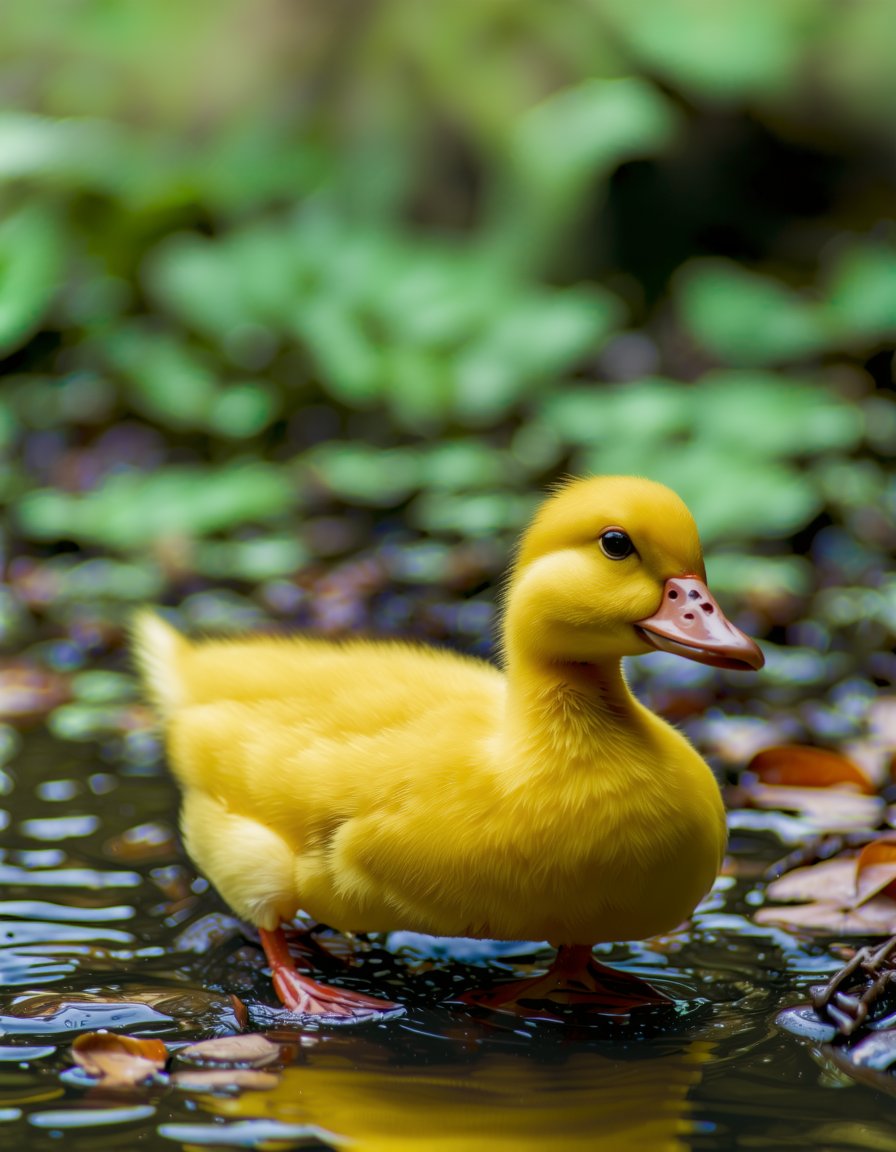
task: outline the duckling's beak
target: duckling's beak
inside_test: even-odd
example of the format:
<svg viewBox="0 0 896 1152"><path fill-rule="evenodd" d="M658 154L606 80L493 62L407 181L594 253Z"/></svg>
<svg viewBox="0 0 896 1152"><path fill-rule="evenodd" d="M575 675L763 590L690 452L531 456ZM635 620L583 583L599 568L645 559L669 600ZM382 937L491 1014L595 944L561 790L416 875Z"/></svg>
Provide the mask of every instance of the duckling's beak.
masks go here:
<svg viewBox="0 0 896 1152"><path fill-rule="evenodd" d="M702 663L728 669L745 670L759 670L764 664L764 656L756 643L727 620L704 582L697 577L688 575L666 579L660 607L654 615L636 623L635 628L643 640L658 649L677 654Z"/></svg>

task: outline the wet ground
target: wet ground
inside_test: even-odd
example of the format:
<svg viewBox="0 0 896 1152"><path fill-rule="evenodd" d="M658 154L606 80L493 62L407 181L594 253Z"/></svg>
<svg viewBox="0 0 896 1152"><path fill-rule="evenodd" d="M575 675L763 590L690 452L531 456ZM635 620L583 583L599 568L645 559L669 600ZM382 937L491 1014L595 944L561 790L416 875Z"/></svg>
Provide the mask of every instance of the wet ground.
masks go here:
<svg viewBox="0 0 896 1152"><path fill-rule="evenodd" d="M404 1002L405 1018L343 1030L297 1028L277 1009L260 950L191 868L175 838L176 794L126 675L88 670L87 680L74 681L83 704L60 704L49 718L52 735L39 726L21 737L4 727L0 943L0 1148L20 1149L145 1147L343 1147L363 1149L616 1149L895 1148L892 1099L839 1074L812 1044L777 1029L774 1017L841 966L842 948L752 922L762 869L790 848L769 830L742 827L763 821L759 813L733 818L730 866L688 928L650 944L599 949L601 959L647 976L680 1001L679 1013L624 1028L580 1027L478 1012L450 1002L455 992L480 980L531 973L551 954L539 946L437 941L401 934L369 942L322 936L332 955L315 957L319 971ZM244 1029L265 1032L284 1044L274 1088L214 1094L169 1087L103 1091L71 1067L72 1037L99 1027L165 1039L169 1046ZM712 708L696 734L707 744L722 725L729 757L755 737L756 718L721 718ZM640 683L657 705L683 705L684 697L658 680Z"/></svg>

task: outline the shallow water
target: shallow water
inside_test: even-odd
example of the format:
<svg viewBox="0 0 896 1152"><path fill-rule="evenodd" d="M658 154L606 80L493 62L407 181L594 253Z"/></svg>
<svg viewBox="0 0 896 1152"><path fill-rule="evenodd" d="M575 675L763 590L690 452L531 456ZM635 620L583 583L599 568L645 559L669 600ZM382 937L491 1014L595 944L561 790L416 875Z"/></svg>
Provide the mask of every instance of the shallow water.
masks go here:
<svg viewBox="0 0 896 1152"><path fill-rule="evenodd" d="M637 947L606 948L600 958L647 975L686 1004L676 1019L611 1031L482 1014L450 1002L451 993L488 973L529 974L550 954L538 947L434 941L401 933L376 943L323 938L334 956L318 958L323 973L342 970L347 954L354 958L350 981L401 1000L408 1006L404 1019L346 1029L295 1030L278 1012L259 948L243 935L182 854L172 828L177 795L152 747L141 741L71 744L34 732L8 764L3 779L0 884L0 1148L79 1149L211 1147L345 1147L363 1150L476 1148L507 1149L896 1149L892 1098L845 1080L805 1044L776 1029L774 1016L840 964L827 947L748 920L760 866L787 851L768 834L735 832L732 843L735 876L723 877L687 932ZM242 1023L290 1042L291 1059L274 1090L215 1096L171 1088L105 1092L70 1074L69 1045L77 1031L102 1027L165 1038L169 1044L234 1031ZM228 993L239 995L251 1018L243 1022Z"/></svg>

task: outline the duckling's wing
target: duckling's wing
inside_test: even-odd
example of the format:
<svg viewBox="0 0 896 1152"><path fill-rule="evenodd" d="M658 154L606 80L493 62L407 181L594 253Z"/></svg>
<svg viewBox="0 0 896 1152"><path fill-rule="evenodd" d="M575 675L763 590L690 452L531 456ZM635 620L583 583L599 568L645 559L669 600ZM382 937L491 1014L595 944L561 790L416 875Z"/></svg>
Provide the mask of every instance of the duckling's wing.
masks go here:
<svg viewBox="0 0 896 1152"><path fill-rule="evenodd" d="M354 931L406 927L442 932L463 926L456 915L438 920L450 886L452 907L468 899L463 878L470 875L468 840L492 820L497 801L485 746L503 707L504 676L484 662L417 646L364 641L340 645L303 640L210 641L193 644L154 616L139 619L134 646L150 693L163 718L170 764L184 791L182 826L189 853L238 913L265 927L303 908L324 922Z"/></svg>
<svg viewBox="0 0 896 1152"><path fill-rule="evenodd" d="M179 709L167 726L169 761L184 790L182 828L189 853L230 904L242 915L266 927L303 909L326 924L355 931L410 927L432 932L464 927L469 922L452 910L469 901L469 881L480 830L493 820L497 799L493 775L475 755L497 701L486 680L477 701L465 699L462 717L453 698L417 712L395 706L388 724L368 715L366 731L356 715L352 727L330 723L327 733L321 730L327 702L322 701L317 713L304 719L293 700L248 702L224 701Z"/></svg>
<svg viewBox="0 0 896 1152"><path fill-rule="evenodd" d="M189 640L152 611L138 613L132 626L132 649L148 695L163 721L182 708L228 700L255 703L265 700L294 700L298 716L316 717L323 728L340 732L374 730L401 720L403 712L413 714L457 693L478 695L483 681L492 685L503 678L491 665L467 656L406 641L351 639L337 641L299 635L255 635Z"/></svg>

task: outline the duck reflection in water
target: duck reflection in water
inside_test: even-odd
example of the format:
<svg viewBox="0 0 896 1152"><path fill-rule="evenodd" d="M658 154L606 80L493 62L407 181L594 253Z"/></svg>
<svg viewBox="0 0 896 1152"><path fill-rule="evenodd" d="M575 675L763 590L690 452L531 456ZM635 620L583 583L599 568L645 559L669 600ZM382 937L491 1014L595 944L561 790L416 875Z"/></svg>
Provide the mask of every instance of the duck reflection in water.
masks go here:
<svg viewBox="0 0 896 1152"><path fill-rule="evenodd" d="M701 1040L677 1047L662 1045L661 1056L630 1052L607 1056L591 1050L557 1053L557 1061L538 1060L525 1053L485 1052L465 1062L409 1066L390 1060L388 1050L353 1036L351 1044L323 1043L307 1051L307 1063L286 1068L278 1087L266 1092L247 1092L237 1098L207 1097L200 1106L230 1120L262 1119L315 1126L337 1146L356 1152L462 1152L480 1148L497 1152L621 1152L627 1148L650 1152L685 1152L688 1133L693 1130L688 1097L713 1049Z"/></svg>

